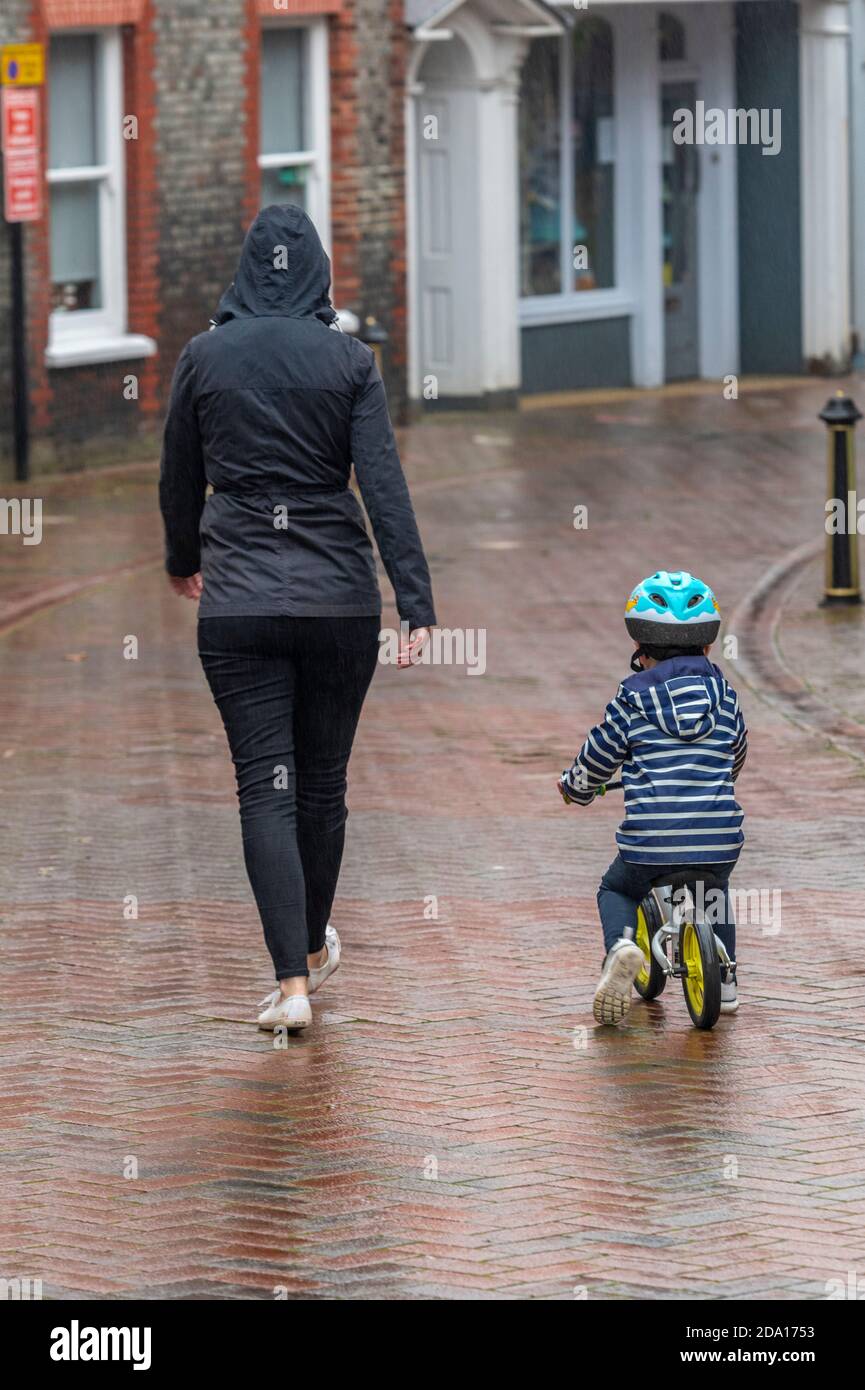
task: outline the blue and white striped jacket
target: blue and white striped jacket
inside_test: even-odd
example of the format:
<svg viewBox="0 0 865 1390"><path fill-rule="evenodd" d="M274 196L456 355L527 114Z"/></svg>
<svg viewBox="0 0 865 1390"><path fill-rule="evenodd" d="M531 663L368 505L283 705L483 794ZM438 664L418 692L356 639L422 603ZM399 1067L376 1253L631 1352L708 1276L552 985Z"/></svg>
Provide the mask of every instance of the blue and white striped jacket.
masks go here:
<svg viewBox="0 0 865 1390"><path fill-rule="evenodd" d="M735 692L717 667L702 656L671 658L624 681L607 708L603 722L591 730L572 767L561 779L569 799L587 806L621 766L626 815L616 834L621 857L629 863L666 865L709 864L736 861L743 843L743 813L732 788L747 754L747 732Z"/></svg>

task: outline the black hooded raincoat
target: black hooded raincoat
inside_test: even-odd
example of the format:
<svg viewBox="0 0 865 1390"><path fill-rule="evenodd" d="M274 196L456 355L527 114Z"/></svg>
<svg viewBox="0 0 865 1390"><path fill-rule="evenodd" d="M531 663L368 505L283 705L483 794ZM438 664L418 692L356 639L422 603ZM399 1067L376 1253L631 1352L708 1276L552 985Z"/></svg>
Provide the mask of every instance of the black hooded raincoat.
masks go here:
<svg viewBox="0 0 865 1390"><path fill-rule="evenodd" d="M361 508L349 484L352 463L384 565L394 589L400 617L414 628L435 623L429 574L389 418L383 384L371 348L331 327L337 317L329 301L330 265L312 222L300 208L272 206L261 212L247 233L234 282L221 298L215 328L190 340L178 360L166 424L160 483L160 502L166 530L166 569L179 578L203 572L200 617L230 615L369 616L381 613L381 600L372 548Z"/></svg>

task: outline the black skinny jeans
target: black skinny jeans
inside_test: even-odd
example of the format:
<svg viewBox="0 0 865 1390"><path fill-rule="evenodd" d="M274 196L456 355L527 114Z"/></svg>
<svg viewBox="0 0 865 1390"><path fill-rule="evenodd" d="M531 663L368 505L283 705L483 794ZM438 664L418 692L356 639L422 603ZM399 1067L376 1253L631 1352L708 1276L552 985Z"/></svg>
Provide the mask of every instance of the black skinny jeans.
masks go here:
<svg viewBox="0 0 865 1390"><path fill-rule="evenodd" d="M377 661L380 618L211 617L198 620L199 656L226 729L236 774L245 861L277 979L308 975L307 955L322 949L340 869L345 837L347 766L360 713Z"/></svg>

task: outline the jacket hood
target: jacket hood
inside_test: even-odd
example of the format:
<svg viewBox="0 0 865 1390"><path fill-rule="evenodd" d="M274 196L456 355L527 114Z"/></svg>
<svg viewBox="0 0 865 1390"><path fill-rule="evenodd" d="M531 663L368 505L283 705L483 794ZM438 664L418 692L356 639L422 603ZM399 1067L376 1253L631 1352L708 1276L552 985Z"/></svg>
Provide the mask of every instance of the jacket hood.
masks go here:
<svg viewBox="0 0 865 1390"><path fill-rule="evenodd" d="M696 742L711 734L715 728L725 689L725 681L720 669L703 656L671 658L626 680L621 687L620 698L663 732L686 742Z"/></svg>
<svg viewBox="0 0 865 1390"><path fill-rule="evenodd" d="M302 209L294 205L271 205L260 212L246 234L234 280L221 297L214 323L220 325L232 319L258 316L317 317L329 326L337 317L329 298L331 276L330 263L312 221Z"/></svg>

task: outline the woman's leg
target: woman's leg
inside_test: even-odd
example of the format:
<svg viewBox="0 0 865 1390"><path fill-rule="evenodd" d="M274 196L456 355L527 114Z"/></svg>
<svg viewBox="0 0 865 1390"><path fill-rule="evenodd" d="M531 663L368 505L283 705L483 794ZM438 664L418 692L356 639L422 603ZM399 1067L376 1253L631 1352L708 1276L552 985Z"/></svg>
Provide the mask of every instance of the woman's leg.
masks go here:
<svg viewBox="0 0 865 1390"><path fill-rule="evenodd" d="M379 617L292 619L297 687L294 708L294 740L297 781L298 841L306 888L306 915L309 954L316 964L325 944L325 932L337 885L345 839L347 766L361 709L377 663Z"/></svg>
<svg viewBox="0 0 865 1390"><path fill-rule="evenodd" d="M307 962L306 906L303 869L297 841L297 791L292 729L295 688L294 664L285 647L278 618L237 618L203 618L199 623L199 653L205 673L225 726L236 772L245 862L276 974L285 993L306 992Z"/></svg>

